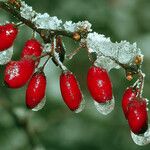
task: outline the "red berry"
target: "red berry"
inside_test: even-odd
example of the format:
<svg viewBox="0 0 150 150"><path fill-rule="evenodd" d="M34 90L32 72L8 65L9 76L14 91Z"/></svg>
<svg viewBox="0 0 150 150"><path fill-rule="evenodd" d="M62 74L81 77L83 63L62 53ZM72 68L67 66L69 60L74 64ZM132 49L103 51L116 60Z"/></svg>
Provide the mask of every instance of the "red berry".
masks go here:
<svg viewBox="0 0 150 150"><path fill-rule="evenodd" d="M89 91L94 100L98 102L99 103L104 103L108 101L112 100L112 85L108 74L106 70L100 67L94 66L93 66L89 69L87 77L87 83Z"/></svg>
<svg viewBox="0 0 150 150"><path fill-rule="evenodd" d="M146 101L143 99L136 99L138 98L135 99L131 101L130 102L128 108L128 123L132 132L136 134L142 134L147 130L148 126L148 116L146 108Z"/></svg>
<svg viewBox="0 0 150 150"><path fill-rule="evenodd" d="M137 89L133 89L133 87L130 87L126 89L123 96L122 101L122 107L124 114L127 120L128 110L128 105L130 101L136 98L137 93Z"/></svg>
<svg viewBox="0 0 150 150"><path fill-rule="evenodd" d="M0 27L0 51L2 51L6 50L12 46L14 41L15 40L18 33L18 29L16 28L14 24L8 23L10 24L6 24L6 25Z"/></svg>
<svg viewBox="0 0 150 150"><path fill-rule="evenodd" d="M63 99L66 104L70 109L70 110L74 111L78 109L80 106L80 104L82 100L82 94L80 90L80 88L77 81L75 77L71 72L67 71L68 72L63 72L60 77L60 88Z"/></svg>
<svg viewBox="0 0 150 150"><path fill-rule="evenodd" d="M43 72L41 73L35 73L32 77L28 85L26 92L26 104L28 108L32 109L34 108L41 102L45 95L46 85L46 78Z"/></svg>
<svg viewBox="0 0 150 150"><path fill-rule="evenodd" d="M4 79L5 83L9 86L7 87L14 88L19 88L25 85L26 83L30 78L34 71L35 67L35 62L33 60L29 59L22 59L19 61L12 61L8 63L5 69Z"/></svg>
<svg viewBox="0 0 150 150"><path fill-rule="evenodd" d="M41 55L42 51L42 46L39 41L38 41L35 39L31 39L27 41L24 46L23 50L21 54L21 58L22 58L28 55L33 56L39 57Z"/></svg>

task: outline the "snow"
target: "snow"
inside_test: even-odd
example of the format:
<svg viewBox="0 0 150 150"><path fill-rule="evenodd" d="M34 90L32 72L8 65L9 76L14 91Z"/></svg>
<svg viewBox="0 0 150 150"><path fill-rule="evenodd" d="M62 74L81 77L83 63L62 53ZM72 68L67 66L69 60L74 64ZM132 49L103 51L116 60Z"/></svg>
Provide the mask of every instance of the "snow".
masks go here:
<svg viewBox="0 0 150 150"><path fill-rule="evenodd" d="M142 58L141 50L138 48L136 43L130 44L130 43L126 41L121 41L119 44L118 42L114 43L109 39L111 38L106 38L104 35L93 32L94 33L89 33L86 40L87 47L89 50L89 52L96 52L97 56L97 59L95 63L97 65L103 67L109 71L110 70L113 68L117 68L117 69L121 68L115 63L118 62L122 64L129 64L133 63L134 60L137 55L141 55Z"/></svg>
<svg viewBox="0 0 150 150"><path fill-rule="evenodd" d="M62 21L57 18L56 16L52 17L48 16L50 15L46 13L42 14L41 13L37 14L35 18L32 20L35 24L37 28L46 29L57 30L61 29L61 27Z"/></svg>
<svg viewBox="0 0 150 150"><path fill-rule="evenodd" d="M70 32L88 32L87 37L83 38L82 38L80 43L81 45L83 44L87 46L89 53L96 52L97 56L97 60L95 61L95 65L100 66L108 70L109 72L112 68L116 68L118 69L121 67L117 64L119 63L121 64L125 64L129 65L133 63L136 56L139 55L142 57L141 50L138 48L136 43L130 44L130 43L126 41L116 42L115 43L110 40L111 39L104 36L106 35L95 33L97 32L92 32L92 28L91 30L92 24L87 21L80 21L76 23L75 23L71 21L67 21L64 23L59 19L55 16L51 17L48 13L40 14L42 13L37 13L33 10L31 6L28 6L25 2L21 2L21 4L20 13L23 18L30 20L34 23L36 27L41 29L56 30L64 30ZM49 52L51 45L45 45L45 52ZM56 52L54 55L55 55L57 59L57 55Z"/></svg>
<svg viewBox="0 0 150 150"><path fill-rule="evenodd" d="M4 51L0 52L0 65L2 65L7 64L10 60L11 62L11 60L13 53L13 46L8 49Z"/></svg>
<svg viewBox="0 0 150 150"><path fill-rule="evenodd" d="M32 8L32 7L27 5L24 1L21 1L20 13L22 17L28 20L32 20L32 19L36 14L36 13Z"/></svg>
<svg viewBox="0 0 150 150"><path fill-rule="evenodd" d="M91 23L90 23L87 21L80 21L76 23L75 23L71 21L66 21L63 26L65 27L63 28L67 31L74 32L83 31L84 30L90 32L92 31L91 26L92 26Z"/></svg>

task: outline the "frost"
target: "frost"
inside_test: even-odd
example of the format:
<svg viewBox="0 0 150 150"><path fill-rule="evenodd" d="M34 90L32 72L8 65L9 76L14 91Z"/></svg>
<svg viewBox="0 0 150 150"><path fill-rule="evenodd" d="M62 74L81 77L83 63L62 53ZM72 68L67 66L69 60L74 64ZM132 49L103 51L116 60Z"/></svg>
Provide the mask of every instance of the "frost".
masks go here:
<svg viewBox="0 0 150 150"><path fill-rule="evenodd" d="M130 44L129 42L125 41L121 41L120 43L116 43L118 52L118 61L122 63L123 64L127 64L132 62L135 57L136 56L141 54L140 51L141 50L137 48L137 44L136 43Z"/></svg>
<svg viewBox="0 0 150 150"><path fill-rule="evenodd" d="M66 21L63 26L64 26L64 27L66 31L75 32L76 28L76 24L71 21Z"/></svg>
<svg viewBox="0 0 150 150"><path fill-rule="evenodd" d="M96 64L103 67L109 71L110 70L113 68L120 68L118 64L117 66L118 63L123 64L128 64L132 63L134 59L137 55L141 55L142 57L141 50L137 47L136 43L132 44L126 41L122 41L119 43L116 42L116 43L111 42L110 38L107 38L103 35L95 32L93 33L89 33L86 40L87 47L90 53L91 52L96 52L97 56Z"/></svg>
<svg viewBox="0 0 150 150"><path fill-rule="evenodd" d="M131 136L133 140L137 145L142 146L146 145L150 143L150 123L148 126L148 130L143 134L138 135L134 134L131 130Z"/></svg>
<svg viewBox="0 0 150 150"><path fill-rule="evenodd" d="M0 52L0 65L2 65L7 64L10 60L11 62L11 60L13 53L13 46L8 49L4 51Z"/></svg>
<svg viewBox="0 0 150 150"><path fill-rule="evenodd" d="M90 23L87 21L80 21L76 24L76 28L77 32L79 30L85 30L89 32L91 32L92 31L91 26L92 26L91 23Z"/></svg>
<svg viewBox="0 0 150 150"><path fill-rule="evenodd" d="M71 21L66 21L63 26L64 26L65 30L72 32L76 32L85 30L86 31L91 32L92 31L91 26L92 26L91 23L90 23L87 21L80 21L76 23L74 23Z"/></svg>
<svg viewBox="0 0 150 150"><path fill-rule="evenodd" d="M50 15L46 13L42 14L41 13L37 14L35 18L34 17L33 21L35 24L37 28L46 29L56 30L57 29L61 29L61 27L62 21L57 18L56 16L52 17L48 16Z"/></svg>
<svg viewBox="0 0 150 150"><path fill-rule="evenodd" d="M113 68L119 69L121 67L119 65L109 58L102 55L98 55L97 58L97 59L94 64L97 66L99 66L106 69L108 72Z"/></svg>
<svg viewBox="0 0 150 150"><path fill-rule="evenodd" d="M36 15L36 13L32 8L32 7L27 5L23 0L21 3L20 13L22 17L28 20L32 20L35 15Z"/></svg>
<svg viewBox="0 0 150 150"><path fill-rule="evenodd" d="M43 52L51 52L51 50L52 48L50 43L48 43L44 45Z"/></svg>

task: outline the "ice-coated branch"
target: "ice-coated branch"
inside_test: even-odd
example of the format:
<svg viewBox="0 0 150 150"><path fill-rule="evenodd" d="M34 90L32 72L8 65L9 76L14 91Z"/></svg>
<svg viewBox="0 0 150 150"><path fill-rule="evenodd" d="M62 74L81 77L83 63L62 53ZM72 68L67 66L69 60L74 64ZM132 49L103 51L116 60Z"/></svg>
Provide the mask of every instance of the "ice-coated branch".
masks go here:
<svg viewBox="0 0 150 150"><path fill-rule="evenodd" d="M113 43L110 39L111 38L106 38L104 35L96 33L97 32L92 32L91 26L93 26L87 21L80 21L76 23L75 23L71 21L66 21L64 24L62 20L61 20L56 17L57 16L51 17L49 14L45 13L43 14L35 12L32 7L27 5L24 1L16 0L6 0L4 3L4 0L0 2L0 7L10 13L14 16L20 21L32 29L40 35L43 40L45 44L51 44L51 43L56 36L65 36L73 39L74 40L79 41L79 47L83 47L87 49L88 53L88 54L95 53L96 53L97 57L97 58L94 63L94 64L102 67L108 70L109 71L113 68L119 69L121 67L125 69L126 73L132 75L137 74L140 70L143 59L143 55L141 54L141 50L137 47L136 43L132 44L126 41L117 42ZM139 58L141 58L139 63Z"/></svg>

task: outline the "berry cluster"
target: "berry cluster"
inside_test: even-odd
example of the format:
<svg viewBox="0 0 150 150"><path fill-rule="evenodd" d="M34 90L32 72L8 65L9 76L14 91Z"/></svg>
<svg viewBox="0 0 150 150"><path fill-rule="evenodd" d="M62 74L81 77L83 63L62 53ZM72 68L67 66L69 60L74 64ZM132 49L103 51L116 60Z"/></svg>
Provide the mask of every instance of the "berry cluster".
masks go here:
<svg viewBox="0 0 150 150"><path fill-rule="evenodd" d="M84 108L84 99L77 80L73 73L68 70L63 64L65 57L65 50L61 36L54 36L51 42L51 47L44 51L44 46L37 40L33 37L27 41L26 41L21 54L20 60L16 61L10 61L6 66L4 74L4 80L7 86L14 89L23 87L24 85L28 83L26 91L26 104L27 108L37 111L43 107L45 102L46 82L46 77L44 73L44 69L49 59L51 58L53 62L57 65L62 69L62 73L60 76L60 88L62 96L64 101L71 111L78 113ZM142 97L142 93L144 81L144 77L143 72L138 71L139 78L133 86L127 88L124 93L122 100L122 107L125 117L128 121L129 126L132 134L137 138L142 138L140 145L146 144L150 142L146 136L145 138L145 133L148 132L148 121L147 104L147 100ZM115 103L112 90L112 84L110 78L106 69L100 66L95 62L89 69L87 75L87 83L88 89L94 101L94 103L97 109L101 114L106 115L110 113L114 108ZM18 28L16 24L9 23L0 26L0 52L7 51L13 44L16 38L18 33ZM42 66L43 67L39 67L40 60L44 57L48 57ZM132 79L133 72L127 71L127 79L130 80ZM138 55L135 59L136 66L141 63L141 59ZM72 37L78 40L82 37L77 33ZM85 44L81 46L86 48Z"/></svg>

